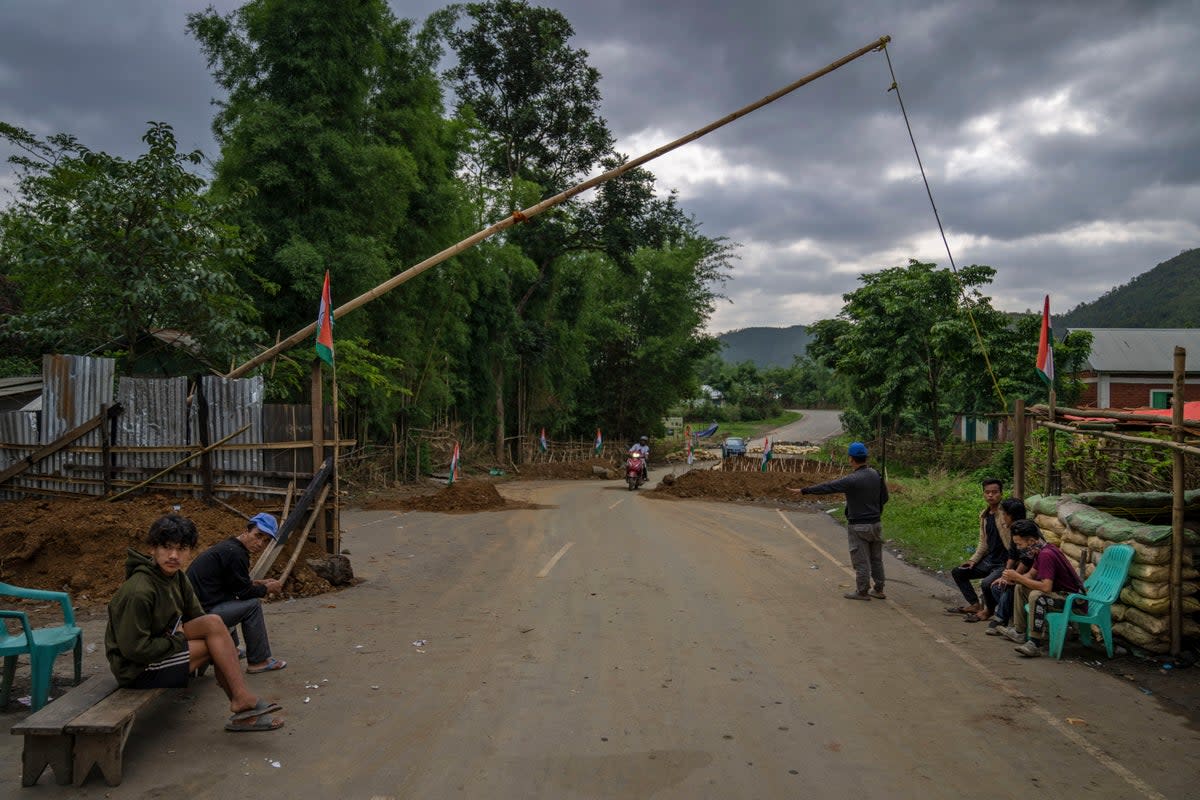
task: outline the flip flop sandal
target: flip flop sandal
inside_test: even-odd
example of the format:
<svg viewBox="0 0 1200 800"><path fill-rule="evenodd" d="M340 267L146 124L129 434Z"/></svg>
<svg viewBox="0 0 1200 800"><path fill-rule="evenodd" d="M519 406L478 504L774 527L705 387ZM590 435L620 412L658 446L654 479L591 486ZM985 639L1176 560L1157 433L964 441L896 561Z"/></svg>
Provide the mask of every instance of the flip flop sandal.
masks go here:
<svg viewBox="0 0 1200 800"><path fill-rule="evenodd" d="M977 611L965 606L960 606L956 607L947 607L944 611L948 614L958 615L975 614Z"/></svg>
<svg viewBox="0 0 1200 800"><path fill-rule="evenodd" d="M230 721L225 726L225 731L234 732L274 731L282 728L284 724L284 720L273 717L268 714L260 714L262 715L238 722Z"/></svg>
<svg viewBox="0 0 1200 800"><path fill-rule="evenodd" d="M972 613L965 616L963 621L967 623L976 623L986 621L981 619Z"/></svg>
<svg viewBox="0 0 1200 800"><path fill-rule="evenodd" d="M282 710L282 706L277 703L264 701L260 699L254 708L248 709L232 714L229 720L231 723L250 719Z"/></svg>
<svg viewBox="0 0 1200 800"><path fill-rule="evenodd" d="M259 674L264 672L273 671L284 669L288 664L285 660L270 657L265 667L256 668L247 668L247 674Z"/></svg>

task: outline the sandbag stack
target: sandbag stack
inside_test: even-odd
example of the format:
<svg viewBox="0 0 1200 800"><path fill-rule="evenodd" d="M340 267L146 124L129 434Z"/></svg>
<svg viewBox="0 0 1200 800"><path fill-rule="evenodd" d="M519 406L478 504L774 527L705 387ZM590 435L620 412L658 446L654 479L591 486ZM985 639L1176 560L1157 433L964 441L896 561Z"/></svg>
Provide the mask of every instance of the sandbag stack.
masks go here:
<svg viewBox="0 0 1200 800"><path fill-rule="evenodd" d="M1085 493L1076 495L1052 496L1035 495L1025 500L1026 507L1048 541L1056 544L1075 564L1085 579L1092 573L1105 548L1114 543L1130 544L1134 549L1134 558L1118 602L1112 605L1113 633L1137 647L1156 653L1167 653L1170 648L1170 598L1171 524L1150 524L1171 518L1172 495L1165 493L1119 494ZM1186 639L1200 637L1200 625L1193 616L1200 611L1200 570L1200 535L1194 522L1185 527L1185 546L1183 556L1183 634ZM1185 501L1190 509L1200 505L1199 490L1186 493Z"/></svg>

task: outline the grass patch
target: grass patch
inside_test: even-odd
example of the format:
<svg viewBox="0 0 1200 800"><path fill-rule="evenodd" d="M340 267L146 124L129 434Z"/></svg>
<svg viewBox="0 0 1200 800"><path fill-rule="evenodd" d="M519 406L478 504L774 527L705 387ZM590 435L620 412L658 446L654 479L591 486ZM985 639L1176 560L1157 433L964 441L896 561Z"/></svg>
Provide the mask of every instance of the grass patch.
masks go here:
<svg viewBox="0 0 1200 800"><path fill-rule="evenodd" d="M884 534L909 562L930 570L948 570L962 563L973 553L978 541L978 515L984 504L979 482L968 476L933 473L921 478L893 478L889 480L890 498L886 506L883 520Z"/></svg>

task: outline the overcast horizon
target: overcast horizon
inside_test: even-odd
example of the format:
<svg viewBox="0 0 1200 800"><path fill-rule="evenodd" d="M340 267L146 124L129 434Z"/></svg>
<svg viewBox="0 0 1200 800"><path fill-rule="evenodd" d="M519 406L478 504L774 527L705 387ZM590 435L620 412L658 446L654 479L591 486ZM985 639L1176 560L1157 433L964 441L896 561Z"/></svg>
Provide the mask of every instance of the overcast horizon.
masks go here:
<svg viewBox="0 0 1200 800"><path fill-rule="evenodd" d="M889 52L956 265L988 264L998 271L986 294L1004 311L1040 310L1042 295L1051 294L1052 313L1061 315L1200 243L1200 88L1192 56L1200 42L1200 0L1161 2L935 2L931 0L785 3L766 0L638 3L627 0L555 0L535 4L562 10L577 31L571 45L587 50L601 76L602 112L625 155L636 157L748 104L887 34ZM862 273L907 264L909 258L949 265L896 100L884 54L872 53L721 130L648 164L663 192L673 190L707 235L739 242L738 259L709 328L714 334L744 327L806 325L835 315ZM71 133L89 148L134 158L149 119L172 124L182 147L219 156L209 127L218 93L197 43L185 34L186 15L206 5L181 1L107 0L83 4L61 0L9 0L0 6L0 119L38 134ZM421 21L445 2L390 2L396 15ZM12 166L0 166L0 189L13 187ZM222 14L241 4L224 0L212 4Z"/></svg>

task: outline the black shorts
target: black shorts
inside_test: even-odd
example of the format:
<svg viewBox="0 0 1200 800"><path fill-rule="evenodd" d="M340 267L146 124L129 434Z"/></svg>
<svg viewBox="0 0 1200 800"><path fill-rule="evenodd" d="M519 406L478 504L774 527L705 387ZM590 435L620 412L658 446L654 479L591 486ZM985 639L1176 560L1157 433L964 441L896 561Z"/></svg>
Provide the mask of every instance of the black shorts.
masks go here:
<svg viewBox="0 0 1200 800"><path fill-rule="evenodd" d="M152 663L131 683L129 688L142 689L167 688L187 688L190 670L189 665L190 654L187 649L179 653L174 654L159 662Z"/></svg>

